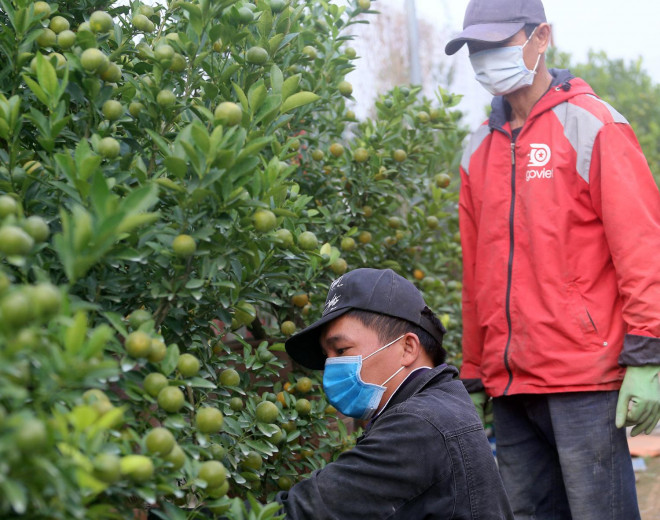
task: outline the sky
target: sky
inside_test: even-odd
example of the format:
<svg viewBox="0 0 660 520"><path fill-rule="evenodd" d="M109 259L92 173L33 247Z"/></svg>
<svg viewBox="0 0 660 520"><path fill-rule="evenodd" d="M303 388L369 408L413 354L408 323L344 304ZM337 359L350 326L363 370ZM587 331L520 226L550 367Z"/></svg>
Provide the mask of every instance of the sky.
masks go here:
<svg viewBox="0 0 660 520"><path fill-rule="evenodd" d="M660 20L660 3L656 0L628 0L623 2L619 0L544 0L547 20L553 27L555 45L562 51L570 52L578 61L586 60L589 49L606 51L609 57L634 60L641 56L646 70L656 81L660 83L660 34L658 27ZM463 15L469 0L416 0L418 15L438 17L446 21L459 32L462 28Z"/></svg>

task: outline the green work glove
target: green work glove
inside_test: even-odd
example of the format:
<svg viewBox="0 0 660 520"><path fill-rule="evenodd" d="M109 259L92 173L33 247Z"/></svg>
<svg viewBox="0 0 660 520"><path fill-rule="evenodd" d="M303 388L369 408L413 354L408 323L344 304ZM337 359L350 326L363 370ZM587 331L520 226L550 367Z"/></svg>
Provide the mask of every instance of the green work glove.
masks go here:
<svg viewBox="0 0 660 520"><path fill-rule="evenodd" d="M620 391L616 411L616 425L619 429L624 426L634 426L631 432L632 437L644 431L647 435L651 433L660 419L660 385L659 378L660 366L628 366Z"/></svg>
<svg viewBox="0 0 660 520"><path fill-rule="evenodd" d="M469 395L473 403L481 421L482 425L485 425L485 409L488 401L488 397L484 391L470 392Z"/></svg>

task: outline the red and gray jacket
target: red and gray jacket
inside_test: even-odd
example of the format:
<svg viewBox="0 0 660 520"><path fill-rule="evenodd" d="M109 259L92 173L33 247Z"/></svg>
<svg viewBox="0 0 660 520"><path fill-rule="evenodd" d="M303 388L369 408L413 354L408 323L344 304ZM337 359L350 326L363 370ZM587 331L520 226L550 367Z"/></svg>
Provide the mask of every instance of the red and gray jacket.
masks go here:
<svg viewBox="0 0 660 520"><path fill-rule="evenodd" d="M619 389L626 365L660 365L660 196L637 140L628 122L609 105L597 97L587 84L566 71L552 70L554 81L547 93L537 102L516 139L512 139L504 99L494 98L491 118L473 134L461 162L460 227L463 252L463 363L460 375L469 391L484 387L490 396Z"/></svg>

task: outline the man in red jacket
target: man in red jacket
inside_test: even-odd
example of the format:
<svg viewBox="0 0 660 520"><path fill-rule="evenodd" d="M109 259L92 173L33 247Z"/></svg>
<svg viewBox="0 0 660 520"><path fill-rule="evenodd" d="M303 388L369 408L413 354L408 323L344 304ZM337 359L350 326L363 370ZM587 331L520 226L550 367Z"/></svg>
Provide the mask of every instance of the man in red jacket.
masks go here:
<svg viewBox="0 0 660 520"><path fill-rule="evenodd" d="M567 71L547 69L544 54L551 40L541 0L471 0L466 11L463 31L445 47L450 56L467 43L476 78L494 96L490 118L472 136L461 162L460 224L463 254L463 365L460 374L479 411L492 396L498 464L517 519L639 519L634 478L624 426L633 426L632 435L652 432L660 417L660 269L656 257L660 248L660 196L633 131L623 116L595 95L590 86Z"/></svg>

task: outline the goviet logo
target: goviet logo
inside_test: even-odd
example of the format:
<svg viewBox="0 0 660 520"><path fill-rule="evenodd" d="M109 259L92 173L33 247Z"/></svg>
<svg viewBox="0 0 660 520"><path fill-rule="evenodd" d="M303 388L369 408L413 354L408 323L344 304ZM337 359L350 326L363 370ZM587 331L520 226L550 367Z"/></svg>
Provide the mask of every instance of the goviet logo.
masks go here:
<svg viewBox="0 0 660 520"><path fill-rule="evenodd" d="M531 149L529 154L530 158L528 165L530 167L542 167L546 165L549 161L551 157L551 153L550 149L547 145L543 144L531 144Z"/></svg>
<svg viewBox="0 0 660 520"><path fill-rule="evenodd" d="M551 151L548 145L535 143L537 144L530 144L530 148L528 168L529 168L526 172L526 181L529 181L533 179L549 179L553 178L553 168L548 169L544 168L550 160L551 156ZM543 168L541 169L535 169L533 168Z"/></svg>

